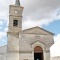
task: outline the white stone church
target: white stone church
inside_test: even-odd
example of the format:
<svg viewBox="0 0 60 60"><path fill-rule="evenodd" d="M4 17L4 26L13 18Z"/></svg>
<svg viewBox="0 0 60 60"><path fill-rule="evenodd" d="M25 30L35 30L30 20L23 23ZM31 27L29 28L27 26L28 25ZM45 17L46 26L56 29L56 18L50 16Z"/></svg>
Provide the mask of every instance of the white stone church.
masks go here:
<svg viewBox="0 0 60 60"><path fill-rule="evenodd" d="M15 5L10 5L9 8L9 28L8 26L9 29L7 33L8 39L7 45L5 46L0 47L0 60L50 60L50 48L54 42L53 36L54 34L50 32L45 30L45 29L38 27L38 26L24 30L22 30L22 16L23 8L20 4L20 2L21 1L17 0L16 1Z"/></svg>

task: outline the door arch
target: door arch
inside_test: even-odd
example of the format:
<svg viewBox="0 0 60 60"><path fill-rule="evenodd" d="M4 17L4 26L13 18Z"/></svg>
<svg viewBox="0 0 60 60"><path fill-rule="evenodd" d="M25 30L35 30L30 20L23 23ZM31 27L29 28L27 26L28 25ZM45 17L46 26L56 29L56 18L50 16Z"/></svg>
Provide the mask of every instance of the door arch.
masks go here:
<svg viewBox="0 0 60 60"><path fill-rule="evenodd" d="M34 60L43 60L43 50L40 46L36 46L34 49Z"/></svg>

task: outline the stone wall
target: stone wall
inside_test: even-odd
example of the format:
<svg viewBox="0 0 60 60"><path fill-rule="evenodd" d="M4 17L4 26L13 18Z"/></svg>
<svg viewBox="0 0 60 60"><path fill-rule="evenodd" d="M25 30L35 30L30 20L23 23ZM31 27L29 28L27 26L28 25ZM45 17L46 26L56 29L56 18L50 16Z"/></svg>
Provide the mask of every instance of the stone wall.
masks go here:
<svg viewBox="0 0 60 60"><path fill-rule="evenodd" d="M20 53L19 60L33 60L33 56L32 53Z"/></svg>
<svg viewBox="0 0 60 60"><path fill-rule="evenodd" d="M34 34L20 34L19 37L19 50L23 52L24 51L25 52L29 51L27 52L32 52L32 45L36 43L37 42L39 42L45 46L45 50L48 50L46 51L50 50L50 48L53 43L53 39L52 35L46 35ZM37 43L37 45L38 45L38 44Z"/></svg>

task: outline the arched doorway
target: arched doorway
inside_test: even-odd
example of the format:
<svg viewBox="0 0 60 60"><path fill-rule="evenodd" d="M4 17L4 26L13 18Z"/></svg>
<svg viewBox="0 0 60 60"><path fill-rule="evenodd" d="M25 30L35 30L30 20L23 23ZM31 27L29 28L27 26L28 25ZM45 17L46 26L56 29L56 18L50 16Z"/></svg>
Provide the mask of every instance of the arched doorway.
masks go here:
<svg viewBox="0 0 60 60"><path fill-rule="evenodd" d="M34 49L34 60L43 60L43 50L40 46L36 46Z"/></svg>

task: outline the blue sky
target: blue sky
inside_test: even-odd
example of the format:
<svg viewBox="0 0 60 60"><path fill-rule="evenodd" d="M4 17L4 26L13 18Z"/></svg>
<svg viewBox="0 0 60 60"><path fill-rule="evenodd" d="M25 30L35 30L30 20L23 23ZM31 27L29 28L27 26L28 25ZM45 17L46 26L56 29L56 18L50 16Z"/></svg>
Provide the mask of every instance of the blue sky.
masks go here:
<svg viewBox="0 0 60 60"><path fill-rule="evenodd" d="M53 1L49 0L37 0L39 1L35 0L20 0L21 4L24 8L23 13L23 20L22 18L23 22L23 25L22 23L23 29L25 29L30 28L36 26L42 27L43 28L49 31L50 31L55 34L54 39L55 43L57 40L60 40L60 0L51 0ZM16 3L15 2L15 0L3 0L5 1L1 0L0 1L0 46L7 45L7 33L8 29L9 15L9 5Z"/></svg>
<svg viewBox="0 0 60 60"><path fill-rule="evenodd" d="M43 28L45 28L47 30L52 32L56 35L60 33L60 20L56 21L55 21L46 26L43 26Z"/></svg>
<svg viewBox="0 0 60 60"><path fill-rule="evenodd" d="M1 22L0 27L0 46L6 45L7 43L7 31L4 30L7 28L7 21L3 19L3 22L1 19L0 22Z"/></svg>

